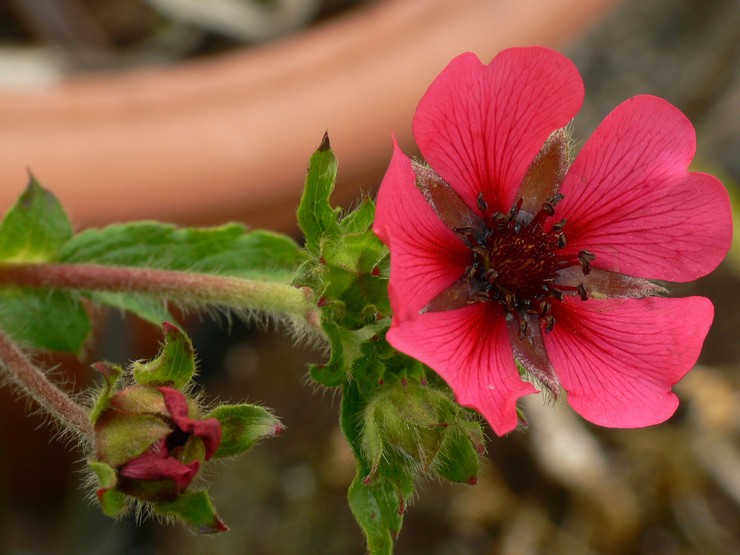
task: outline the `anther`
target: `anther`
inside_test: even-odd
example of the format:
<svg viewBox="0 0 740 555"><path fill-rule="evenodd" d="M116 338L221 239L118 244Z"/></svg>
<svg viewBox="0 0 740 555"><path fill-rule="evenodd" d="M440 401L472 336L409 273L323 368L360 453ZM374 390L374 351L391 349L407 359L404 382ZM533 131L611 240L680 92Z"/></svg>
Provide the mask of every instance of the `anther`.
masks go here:
<svg viewBox="0 0 740 555"><path fill-rule="evenodd" d="M587 275L591 272L591 267L590 263L597 257L595 255L586 250L583 250L578 252L578 259L582 269L583 275Z"/></svg>
<svg viewBox="0 0 740 555"><path fill-rule="evenodd" d="M512 220L516 218L520 211L523 203L523 197L520 197L517 202L511 209L509 213L509 219Z"/></svg>
<svg viewBox="0 0 740 555"><path fill-rule="evenodd" d="M551 315L547 315L544 317L545 325L545 331L546 333L550 333L552 331L555 324L555 318Z"/></svg>
<svg viewBox="0 0 740 555"><path fill-rule="evenodd" d="M521 341L525 338L528 327L526 320L522 319L518 321L519 327L518 336Z"/></svg>
<svg viewBox="0 0 740 555"><path fill-rule="evenodd" d="M483 192L479 192L478 196L477 197L477 206L481 212L486 212L488 209L488 205L485 200L483 194Z"/></svg>
<svg viewBox="0 0 740 555"><path fill-rule="evenodd" d="M553 224L552 229L557 232L560 232L565 226L567 222L567 219L563 219Z"/></svg>
<svg viewBox="0 0 740 555"><path fill-rule="evenodd" d="M547 202L553 206L555 206L561 201L564 199L564 195L560 194L561 193L556 193L556 194L549 198Z"/></svg>
<svg viewBox="0 0 740 555"><path fill-rule="evenodd" d="M484 274L484 278L488 283L493 284L498 276L499 276L499 272L493 268L489 268Z"/></svg>
<svg viewBox="0 0 740 555"><path fill-rule="evenodd" d="M588 300L588 294L586 290L584 283L580 283L577 287L577 291L579 295L582 300Z"/></svg>

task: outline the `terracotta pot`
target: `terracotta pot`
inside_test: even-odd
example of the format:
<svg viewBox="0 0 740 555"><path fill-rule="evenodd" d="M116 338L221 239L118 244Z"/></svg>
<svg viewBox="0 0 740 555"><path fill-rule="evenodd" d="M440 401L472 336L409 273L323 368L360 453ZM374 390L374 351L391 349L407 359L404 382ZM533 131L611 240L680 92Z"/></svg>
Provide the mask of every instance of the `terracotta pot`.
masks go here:
<svg viewBox="0 0 740 555"><path fill-rule="evenodd" d="M286 39L226 55L164 68L156 67L89 76L72 76L49 88L26 93L0 91L0 207L7 207L24 187L29 168L42 183L54 190L80 226L98 225L118 220L154 218L185 223L216 223L236 218L254 225L283 230L293 230L293 210L298 201L308 158L327 129L340 162L339 196L347 199L376 186L391 153L390 133L394 133L405 147L411 146L410 123L416 103L434 76L458 53L471 49L487 62L500 49L513 45L538 44L564 46L613 5L617 0L387 0L354 11Z"/></svg>

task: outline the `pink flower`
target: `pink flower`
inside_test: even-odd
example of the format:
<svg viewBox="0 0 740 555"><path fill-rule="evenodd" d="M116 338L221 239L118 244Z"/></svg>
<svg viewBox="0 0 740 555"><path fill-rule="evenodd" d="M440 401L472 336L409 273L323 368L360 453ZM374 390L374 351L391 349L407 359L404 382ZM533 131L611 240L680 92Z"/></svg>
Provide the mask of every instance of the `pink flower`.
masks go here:
<svg viewBox="0 0 740 555"><path fill-rule="evenodd" d="M413 123L413 132L426 164L412 162L397 146L379 192L374 230L391 250L390 297L394 317L386 339L396 348L430 366L448 382L461 404L481 411L498 435L517 427L516 399L536 391L533 381L557 395L562 386L572 407L586 419L606 427L641 427L661 422L673 415L679 401L671 389L695 363L714 315L710 300L700 297L670 299L655 296L665 290L647 280L690 281L713 271L728 251L732 233L728 195L716 177L686 171L695 151L694 128L680 111L659 97L640 96L627 100L607 116L570 166L566 127L581 106L584 86L575 66L563 56L545 48L516 48L503 51L486 67L470 52L454 59L432 84L420 102ZM523 381L514 359L526 370Z"/></svg>

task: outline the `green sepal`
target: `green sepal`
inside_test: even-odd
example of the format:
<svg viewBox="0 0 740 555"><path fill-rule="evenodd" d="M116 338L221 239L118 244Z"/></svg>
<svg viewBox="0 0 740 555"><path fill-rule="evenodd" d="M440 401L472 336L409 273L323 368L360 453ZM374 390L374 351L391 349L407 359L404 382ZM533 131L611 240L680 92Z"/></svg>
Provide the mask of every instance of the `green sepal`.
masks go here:
<svg viewBox="0 0 740 555"><path fill-rule="evenodd" d="M93 364L93 368L104 376L104 382L102 387L96 398L96 400L90 414L90 420L94 425L102 412L108 407L110 398L115 390L116 385L123 372L122 368L116 365L103 362Z"/></svg>
<svg viewBox="0 0 740 555"><path fill-rule="evenodd" d="M158 356L150 361L144 362L133 362L132 369L135 381L140 384L151 384L160 385L171 384L177 389L182 389L191 379L195 373L195 361L193 348L190 339L177 327L169 323L165 322L163 326L165 336L163 345Z"/></svg>
<svg viewBox="0 0 740 555"><path fill-rule="evenodd" d="M348 374L352 372L352 368L355 363L364 359L362 351L362 345L369 341L373 341L384 328L384 324L370 324L358 329L349 329L340 326L330 319L324 318L322 322L322 327L331 347L331 353L329 361L324 364L312 366L310 370L311 376L319 383L328 387L335 387L341 385L347 378Z"/></svg>
<svg viewBox="0 0 740 555"><path fill-rule="evenodd" d="M172 427L158 416L149 414L124 414L114 414L108 419L105 413L99 421L96 430L96 446L97 458L103 462L115 467L126 463L142 454L158 441L168 436L172 431Z"/></svg>
<svg viewBox="0 0 740 555"><path fill-rule="evenodd" d="M80 295L76 292L56 290L55 291L14 288L0 288L0 328L17 342L29 348L42 349L79 354L82 350L91 328L90 320L80 301Z"/></svg>
<svg viewBox="0 0 740 555"><path fill-rule="evenodd" d="M265 408L254 405L242 404L238 405L220 405L205 418L217 418L221 426L221 440L214 458L225 457L240 454L253 446L261 439L274 436L282 432L284 428L277 417Z"/></svg>
<svg viewBox="0 0 740 555"><path fill-rule="evenodd" d="M366 196L354 210L349 213L339 222L341 230L345 235L359 234L364 232L372 226L375 215L375 203L370 197Z"/></svg>
<svg viewBox="0 0 740 555"><path fill-rule="evenodd" d="M297 212L298 225L304 233L306 249L315 254L319 253L321 243L325 236L338 233L337 220L340 211L331 207L330 197L335 185L337 172L337 161L330 144L328 134L325 134L320 145L310 158L303 194Z"/></svg>
<svg viewBox="0 0 740 555"><path fill-rule="evenodd" d="M171 501L158 501L153 503L153 509L156 514L174 517L181 521L192 531L199 534L208 534L228 531L228 528L218 516L207 493L202 491L187 491Z"/></svg>
<svg viewBox="0 0 740 555"><path fill-rule="evenodd" d="M7 212L0 226L0 262L29 263L50 262L55 260L60 249L73 235L73 229L68 216L55 196L40 185L31 174L27 187L18 200Z"/></svg>
<svg viewBox="0 0 740 555"><path fill-rule="evenodd" d="M88 465L97 477L100 486L96 493L99 502L102 510L105 515L111 517L120 517L128 511L130 506L125 494L115 489L118 482L115 469L105 463L97 461L88 461Z"/></svg>
<svg viewBox="0 0 740 555"><path fill-rule="evenodd" d="M434 462L434 470L442 477L453 482L472 484L476 484L480 465L479 453L465 432L459 428L453 427L445 433L441 448Z"/></svg>

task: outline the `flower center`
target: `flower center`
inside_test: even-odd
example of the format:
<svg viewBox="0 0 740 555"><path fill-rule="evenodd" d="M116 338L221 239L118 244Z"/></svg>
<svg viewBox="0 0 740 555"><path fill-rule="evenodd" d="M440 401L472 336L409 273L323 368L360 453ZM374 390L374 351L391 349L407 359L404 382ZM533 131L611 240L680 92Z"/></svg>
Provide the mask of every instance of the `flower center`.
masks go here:
<svg viewBox="0 0 740 555"><path fill-rule="evenodd" d="M555 284L559 271L565 268L580 265L585 276L590 272L590 262L596 257L587 251L580 251L576 257L558 253L567 243L563 231L566 221L562 220L554 224L549 231L545 231L544 224L554 213L555 206L564 196L557 194L544 203L540 211L533 216L521 211L522 199L506 214L491 211L481 192L478 198L478 207L484 215L485 228L477 233L468 235L467 239L473 253L473 261L465 276L478 283L476 298L480 301L494 301L500 303L508 314L514 317L520 325L520 336L526 332L526 322L523 317L526 313L535 314L545 325L545 331L551 331L555 322L551 313L551 299L562 300L566 292L577 293L584 301L588 297L582 283L577 287Z"/></svg>

